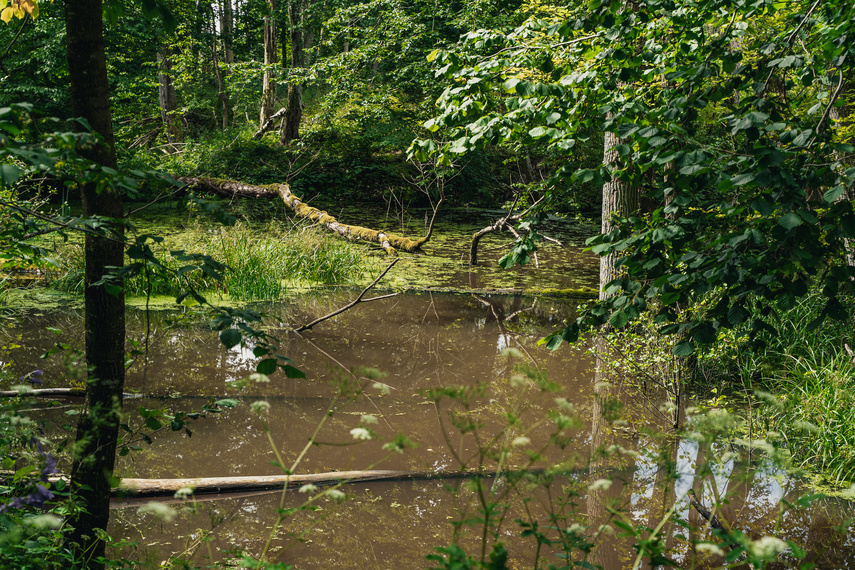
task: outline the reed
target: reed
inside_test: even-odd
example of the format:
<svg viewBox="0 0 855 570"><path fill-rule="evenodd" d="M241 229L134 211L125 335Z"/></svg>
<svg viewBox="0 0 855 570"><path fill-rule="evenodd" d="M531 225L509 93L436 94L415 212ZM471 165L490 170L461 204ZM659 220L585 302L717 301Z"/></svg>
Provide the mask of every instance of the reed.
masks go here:
<svg viewBox="0 0 855 570"><path fill-rule="evenodd" d="M279 299L285 294L286 283L303 284L342 284L361 278L374 264L359 246L346 242L310 226L289 227L279 221L260 225L239 222L235 226L210 229L198 224L169 237L154 249L160 264L146 263L125 280L125 292L128 297L151 295L174 295L190 286L201 292L219 292L239 301ZM82 292L84 263L82 247L78 244L66 244L52 259L48 278L49 286L59 290L75 293ZM178 269L187 264L174 258L169 252L176 250L204 253L227 266L219 281L198 269L178 277Z"/></svg>
<svg viewBox="0 0 855 570"><path fill-rule="evenodd" d="M762 339L766 344L761 348L750 348L739 343L739 332L728 346L703 360L701 370L708 386L715 385L751 396L757 391L769 393L775 397L764 395L761 399L762 412L754 419L758 429L775 431L782 435L792 456L794 465L818 474L834 486L855 480L855 364L845 349L846 342L852 344L851 323L827 319L820 327L810 330L807 325L820 314L824 306L824 297L817 291L802 298L788 311L779 311L777 319L768 321L778 330L775 334L765 334Z"/></svg>

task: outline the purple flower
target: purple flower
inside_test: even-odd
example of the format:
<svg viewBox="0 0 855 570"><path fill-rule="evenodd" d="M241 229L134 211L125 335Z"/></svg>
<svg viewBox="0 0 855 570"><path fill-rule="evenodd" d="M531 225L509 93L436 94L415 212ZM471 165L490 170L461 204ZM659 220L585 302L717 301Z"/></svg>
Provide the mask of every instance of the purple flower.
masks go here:
<svg viewBox="0 0 855 570"><path fill-rule="evenodd" d="M57 464L57 460L48 452L45 457L45 466L42 471L40 479L44 482L48 482L48 476L57 472L56 468Z"/></svg>
<svg viewBox="0 0 855 570"><path fill-rule="evenodd" d="M54 494L41 484L37 484L35 491L28 496L24 501L31 506L38 508L43 508L45 502L54 498Z"/></svg>
<svg viewBox="0 0 855 570"><path fill-rule="evenodd" d="M33 386L42 384L41 376L44 374L44 370L34 370L19 378L20 381L30 382Z"/></svg>

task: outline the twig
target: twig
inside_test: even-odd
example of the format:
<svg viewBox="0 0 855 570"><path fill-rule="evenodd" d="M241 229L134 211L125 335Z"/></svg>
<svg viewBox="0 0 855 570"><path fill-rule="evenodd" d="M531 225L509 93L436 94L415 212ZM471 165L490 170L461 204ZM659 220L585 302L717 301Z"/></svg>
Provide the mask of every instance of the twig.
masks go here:
<svg viewBox="0 0 855 570"><path fill-rule="evenodd" d="M18 31L14 37L10 42L2 55L0 55L0 60L5 59L11 49L18 40L26 25L29 21L29 13L26 13L24 17L20 27Z"/></svg>
<svg viewBox="0 0 855 570"><path fill-rule="evenodd" d="M363 300L363 296L381 280L385 275L400 259L393 259L389 264L378 276L378 277L361 292L356 299L347 305L329 314L319 318L294 330L294 332L301 332L310 329L315 325L331 318L351 308L361 302L368 302L387 298L399 295L400 293L394 293L380 296L369 299Z"/></svg>

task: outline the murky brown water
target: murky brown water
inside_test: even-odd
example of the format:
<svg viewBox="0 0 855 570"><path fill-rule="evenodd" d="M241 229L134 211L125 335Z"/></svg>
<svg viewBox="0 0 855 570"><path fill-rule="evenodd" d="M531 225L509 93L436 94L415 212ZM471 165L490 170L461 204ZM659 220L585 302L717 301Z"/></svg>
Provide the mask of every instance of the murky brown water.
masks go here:
<svg viewBox="0 0 855 570"><path fill-rule="evenodd" d="M490 473L500 460L503 466L543 468L562 463L564 469L553 479L534 475L527 485L504 478L484 480L484 492L503 507L495 511L487 543L498 538L509 547L509 568L561 566L560 549L523 536L516 520L535 521L551 540L570 539L565 531L576 524L595 529L608 524L590 555L574 549L572 562L586 560L609 570L634 566L633 540L620 536L617 517L656 529L670 506L696 530L687 530L667 521L660 529L676 563L688 567L719 567L724 561L689 547L691 539L711 539L709 529L682 497L693 488L708 506L713 496L730 498L719 516L754 538L774 532L809 548L808 559L821 568L855 568L851 503L825 498L805 509L781 511L806 491L772 471L709 459L727 451L645 435L655 424L643 404L624 393L621 397L630 426L602 434L602 409L594 404L594 363L582 347L548 352L536 342L575 312L573 304L521 297L411 293L359 306L300 335L288 331L349 302L357 292L340 290L288 296L287 302L264 306L267 330L281 339L280 348L308 377L288 380L280 371L266 383L237 384L254 370L256 362L249 347L226 350L203 320L178 321L176 313L129 311L128 334L149 350L130 367L126 387L141 397L125 401L131 426L139 425L138 407L193 411L221 397L238 400L238 406L192 423L192 436L164 430L153 435L153 443L118 460L118 475L141 478L280 475L270 440L288 467L298 458L322 421L323 426L295 468L295 473L316 473L373 468L431 472L483 467ZM299 508L311 495L292 491L200 499L197 504L175 503L176 518L169 522L139 508L141 502L115 501L110 534L140 543L136 549L123 548L119 554L154 565L170 558L204 566L237 549L303 568L419 568L437 565L424 557L455 539L453 522L479 517L479 497L471 479L451 479L364 483L343 486L347 501L316 500L319 510L295 512L273 535L279 508ZM383 284L396 287L423 286L487 289L592 287L596 282L596 263L580 250L585 230L566 222L552 220L546 231L563 240L568 248L544 247L535 264L503 273L494 266L508 238L490 235L482 243L482 266L472 269L461 264L468 252L468 236L501 214L482 212L449 223L428 246L430 256L404 259ZM82 347L81 315L78 311L30 311L15 317L15 327L3 332L1 361L11 363L15 378L36 368L45 369L46 386L67 386L62 356ZM558 396L570 402L577 423L564 431L564 447L550 446L535 458L528 453L542 448L555 429L546 416ZM484 395L470 400L468 409L446 398L437 404L428 392L442 386L485 387ZM70 403L45 413L46 430L56 435L75 422ZM611 442L639 453L587 465L593 446ZM478 559L482 542L481 525L460 526L459 543ZM401 432L418 445L399 455L381 446ZM542 376L555 383L555 391L543 392L525 380ZM371 427L375 439L357 442L350 432L356 427ZM454 421L475 420L478 429L461 436ZM69 348L45 361L38 358L58 342ZM419 234L421 221L410 217L402 229L411 235ZM252 411L252 403L263 400L271 407L262 417ZM590 483L605 476L614 480L610 487L589 489ZM345 221L377 226L351 212ZM375 416L377 424L360 423L364 415ZM493 453L501 445L511 451L505 456ZM392 219L386 229L400 232ZM796 567L792 560L776 567Z"/></svg>
<svg viewBox="0 0 855 570"><path fill-rule="evenodd" d="M126 388L144 397L126 401L129 412L140 406L192 411L215 397L239 399L239 406L195 423L191 439L182 432L157 432L153 444L118 460L120 476L152 478L266 475L279 473L261 418L251 411L251 403L263 399L271 405L265 418L273 440L286 465L294 461L323 419L326 423L294 472L309 473L375 468L426 471L457 469L460 457L472 468L481 459L476 451L497 434L510 413L520 420L505 442L523 434L531 439L504 459L513 466L528 466L527 449L536 449L553 430L542 420L558 396L571 402L579 419L565 449L551 448L534 463L538 467L561 462L581 467L591 449L593 365L585 350L566 347L552 354L535 343L572 313L573 307L543 299L509 323L500 318L532 305L532 299L439 294L408 294L360 306L299 336L287 330L345 304L355 293L341 291L333 294L294 296L286 304L267 306L269 331L282 339L281 348L308 377L294 380L277 373L266 383L235 389L235 382L252 372L256 361L249 348L226 350L202 321L169 327L170 313L151 313L148 324L141 312L130 313L129 333L142 340L146 326L152 331L148 355L131 367ZM733 497L720 515L755 538L772 532L777 523L799 544L809 544L820 568L848 568L855 551L852 533L832 530L854 512L848 502L824 500L804 511L781 513L782 500L793 501L805 491L773 474L726 463L713 473L695 472L701 453L696 443L685 441L675 446L629 429L609 436L622 446L641 450L639 455L525 489L487 478L485 486L509 508L496 532L511 552L510 568L560 562L553 550L521 535L516 518L556 526L615 524L603 507L608 504L634 523L656 528L668 506L678 501L677 514L702 530L684 537L709 537L704 525L681 498L689 488ZM301 512L286 520L271 542L268 558L306 568L416 568L434 565L423 558L435 547L450 544L455 529L450 522L477 515L479 504L470 479L364 483L344 487L348 501L318 500L319 511ZM280 506L297 508L308 496L290 490L283 499L278 492L200 501L196 506L178 505L178 517L170 523L138 509L139 503L116 503L111 534L141 543L136 551L122 551L128 556L158 563L172 556L202 564L237 548L257 555L266 547ZM61 384L61 357L39 362L37 357L57 341L80 344L80 313L64 312L18 318L21 328L5 333L22 346L9 353L22 375L36 366L45 369L49 385ZM445 400L437 407L426 391L439 386L473 386L488 385L485 397L472 400L473 417L479 421L478 440L471 434L461 437L451 425L448 412L462 409ZM635 557L631 539L606 534L586 560L607 568L632 567ZM662 533L682 565L716 563L706 554L692 552L679 528L668 522ZM513 380L518 363L525 362L557 384L556 393L542 393ZM350 432L366 413L378 417L373 441L355 442ZM404 433L419 445L401 454L390 454L380 447L397 433ZM477 528L462 527L461 545L477 557L482 539ZM388 394L373 388L365 367L381 370ZM670 479L658 452L664 444L677 469ZM338 394L341 383L366 389L352 400ZM607 489L588 491L590 482L607 475L616 481ZM50 414L57 425L67 420L64 408ZM487 471L495 469L495 456L483 459Z"/></svg>

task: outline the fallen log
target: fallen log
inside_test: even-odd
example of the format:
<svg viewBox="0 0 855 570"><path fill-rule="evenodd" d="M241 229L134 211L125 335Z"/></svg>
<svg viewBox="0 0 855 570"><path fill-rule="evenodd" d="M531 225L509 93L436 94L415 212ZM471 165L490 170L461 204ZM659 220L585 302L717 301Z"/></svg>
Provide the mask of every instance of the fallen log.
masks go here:
<svg viewBox="0 0 855 570"><path fill-rule="evenodd" d="M534 468L518 471L486 472L453 470L441 471L362 470L356 471L337 471L321 473L261 476L215 477L155 479L121 478L117 487L110 490L113 496L122 498L173 497L179 490L190 489L193 494L210 494L266 491L286 488L295 488L310 484L321 486L377 481L453 479L478 477L491 478L517 473L539 474L546 471L542 468ZM61 480L69 484L70 478L66 475L54 475L48 477L48 482L55 483ZM11 472L1 472L9 477ZM0 481L5 481L1 475Z"/></svg>
<svg viewBox="0 0 855 570"><path fill-rule="evenodd" d="M363 240L379 244L390 255L396 255L398 250L410 253L418 252L430 237L430 232L425 236L415 240L376 230L341 223L325 211L310 206L301 200L292 193L288 184L273 184L262 186L251 185L235 181L202 177L181 177L177 179L193 188L228 198L241 197L256 199L271 199L278 196L297 216L317 223L329 230L351 240Z"/></svg>
<svg viewBox="0 0 855 570"><path fill-rule="evenodd" d="M6 390L0 392L0 397L38 397L42 398L63 397L77 397L81 398L86 396L85 388L45 388L42 389ZM124 393L123 399L138 398L143 396L139 394Z"/></svg>
<svg viewBox="0 0 855 570"><path fill-rule="evenodd" d="M309 484L320 486L333 485L345 482L352 483L381 480L407 479L412 476L412 472L404 471L369 470L371 471L347 471L311 474L244 477L187 478L165 479L143 479L123 478L118 486L114 491L117 496L126 497L142 497L173 496L181 489L191 488L194 494L201 494L280 489L287 485L288 488L294 488Z"/></svg>

